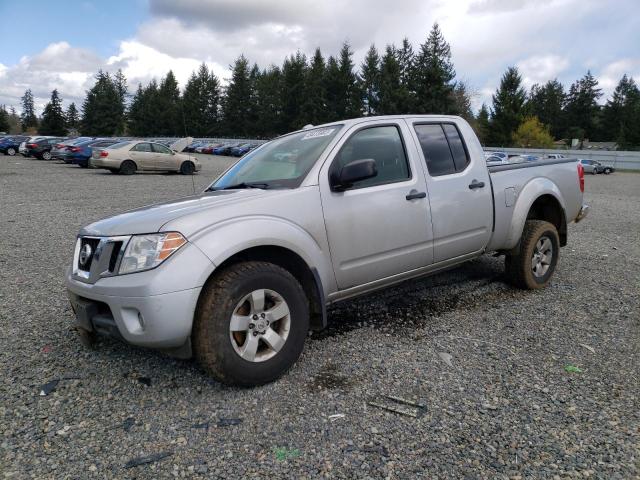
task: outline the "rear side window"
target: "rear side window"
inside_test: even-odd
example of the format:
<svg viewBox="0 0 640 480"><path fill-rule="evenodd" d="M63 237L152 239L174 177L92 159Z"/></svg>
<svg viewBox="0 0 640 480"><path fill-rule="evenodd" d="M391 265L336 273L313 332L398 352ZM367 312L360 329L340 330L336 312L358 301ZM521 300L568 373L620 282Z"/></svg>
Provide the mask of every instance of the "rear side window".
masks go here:
<svg viewBox="0 0 640 480"><path fill-rule="evenodd" d="M139 143L131 149L132 151L143 152L150 152L152 151L150 143Z"/></svg>
<svg viewBox="0 0 640 480"><path fill-rule="evenodd" d="M439 176L451 174L464 170L469 163L469 158L459 133L455 125L449 124L423 124L414 126L419 141L423 152L430 176Z"/></svg>

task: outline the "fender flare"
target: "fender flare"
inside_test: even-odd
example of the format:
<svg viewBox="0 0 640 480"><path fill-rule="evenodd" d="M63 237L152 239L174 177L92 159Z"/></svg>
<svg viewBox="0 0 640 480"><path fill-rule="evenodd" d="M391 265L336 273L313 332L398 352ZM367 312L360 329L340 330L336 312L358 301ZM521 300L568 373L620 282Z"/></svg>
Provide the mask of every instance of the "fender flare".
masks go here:
<svg viewBox="0 0 640 480"><path fill-rule="evenodd" d="M505 249L511 249L516 247L521 237L528 214L532 206L537 199L545 195L549 195L555 198L558 202L563 211L563 216L566 222L566 203L560 190L554 182L547 178L542 177L538 177L533 179L523 186L518 194L516 203L512 217L511 225L508 231L505 243Z"/></svg>

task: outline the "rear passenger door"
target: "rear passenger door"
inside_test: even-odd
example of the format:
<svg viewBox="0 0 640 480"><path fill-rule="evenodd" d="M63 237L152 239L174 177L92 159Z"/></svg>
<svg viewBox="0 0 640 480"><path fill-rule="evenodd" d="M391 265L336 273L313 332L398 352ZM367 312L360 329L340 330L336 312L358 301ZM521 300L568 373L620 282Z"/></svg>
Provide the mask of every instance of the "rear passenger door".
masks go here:
<svg viewBox="0 0 640 480"><path fill-rule="evenodd" d="M409 120L413 137L420 148L421 159L426 167L425 171L431 207L434 245L434 262L439 262L483 250L490 238L493 224L493 201L490 180L483 151L474 133L466 122L457 122L452 119L437 121L416 120ZM464 138L472 140L466 143Z"/></svg>
<svg viewBox="0 0 640 480"><path fill-rule="evenodd" d="M154 154L152 150L151 144L147 142L141 142L132 147L129 153L131 158L136 164L138 169L146 170L153 169L153 163L154 165L153 156Z"/></svg>
<svg viewBox="0 0 640 480"><path fill-rule="evenodd" d="M425 181L417 151L412 141L405 141L409 134L406 122L389 120L366 122L353 126L338 144L321 169L320 186L322 205L332 261L338 287L342 290L429 265L432 261L431 224ZM371 159L375 161L378 173L375 177L357 182L345 191L331 191L329 177L349 162L363 159Z"/></svg>

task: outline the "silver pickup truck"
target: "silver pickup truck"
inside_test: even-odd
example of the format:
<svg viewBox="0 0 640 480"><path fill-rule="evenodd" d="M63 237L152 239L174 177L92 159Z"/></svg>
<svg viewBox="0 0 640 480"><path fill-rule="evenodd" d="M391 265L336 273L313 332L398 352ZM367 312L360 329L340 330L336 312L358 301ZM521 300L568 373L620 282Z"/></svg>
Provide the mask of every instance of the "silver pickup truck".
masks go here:
<svg viewBox="0 0 640 480"><path fill-rule="evenodd" d="M589 208L582 204L584 180L582 167L576 159L558 159L487 167L481 146L468 122L453 116L393 116L353 119L301 130L275 139L243 157L200 194L131 211L92 223L80 231L66 280L80 338L90 345L97 334L112 335L132 344L161 349L183 358L194 356L208 373L221 381L238 385L254 385L272 381L284 373L299 357L309 328L319 329L327 325L326 305L448 268L488 252L505 254L506 278L516 287L534 289L547 285L557 265L561 247L567 244L567 223L583 219Z"/></svg>

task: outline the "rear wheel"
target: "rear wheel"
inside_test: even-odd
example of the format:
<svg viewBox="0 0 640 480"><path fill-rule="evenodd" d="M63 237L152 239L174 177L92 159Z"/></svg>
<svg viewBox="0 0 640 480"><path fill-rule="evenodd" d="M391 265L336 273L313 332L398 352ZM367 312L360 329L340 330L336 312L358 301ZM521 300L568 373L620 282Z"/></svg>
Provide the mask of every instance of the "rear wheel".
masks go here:
<svg viewBox="0 0 640 480"><path fill-rule="evenodd" d="M528 289L537 289L545 287L549 282L555 270L559 255L559 237L555 226L548 222L539 220L528 220L525 225L517 252L506 256L505 263L506 274L508 281L519 288Z"/></svg>
<svg viewBox="0 0 640 480"><path fill-rule="evenodd" d="M51 153L48 151L46 151L41 154L41 158L44 160L51 160Z"/></svg>
<svg viewBox="0 0 640 480"><path fill-rule="evenodd" d="M604 170L604 174L608 175L608 174L612 173L612 172L611 168L605 168Z"/></svg>
<svg viewBox="0 0 640 480"><path fill-rule="evenodd" d="M121 174L126 175L131 175L135 173L137 169L136 163L130 160L125 160L121 165L119 171Z"/></svg>
<svg viewBox="0 0 640 480"><path fill-rule="evenodd" d="M186 162L183 162L180 168L180 173L184 175L190 175L194 174L195 170L195 166L193 162L189 161L184 161Z"/></svg>
<svg viewBox="0 0 640 480"><path fill-rule="evenodd" d="M7 149L7 155L11 156L15 156L16 154L16 149L11 147Z"/></svg>
<svg viewBox="0 0 640 480"><path fill-rule="evenodd" d="M215 378L224 383L243 386L252 386L270 382L278 378L290 368L301 354L309 326L308 302L300 284L287 270L267 262L252 261L236 264L224 270L206 284L201 295L195 315L192 338L195 356L204 369Z"/></svg>

